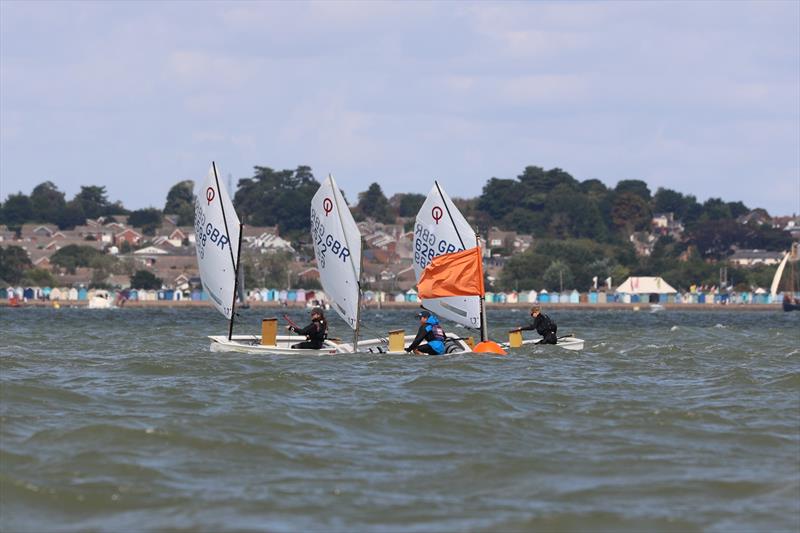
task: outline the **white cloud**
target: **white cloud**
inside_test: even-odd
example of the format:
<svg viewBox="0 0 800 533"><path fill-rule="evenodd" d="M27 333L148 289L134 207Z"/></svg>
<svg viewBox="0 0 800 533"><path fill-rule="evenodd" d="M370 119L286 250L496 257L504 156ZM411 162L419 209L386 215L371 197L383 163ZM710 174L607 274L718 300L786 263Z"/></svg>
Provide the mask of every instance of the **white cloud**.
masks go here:
<svg viewBox="0 0 800 533"><path fill-rule="evenodd" d="M237 177L248 176L253 164L287 168L310 163L320 176L333 170L352 195L380 177L385 191L427 190L431 177L456 178L460 196L476 196L489 176L514 177L527 165L560 166L580 179L637 177L687 193L715 190L721 175L732 181L731 194L746 188L757 175L764 190L785 191L765 199L771 211L785 211L797 201L786 192L800 183L800 131L800 4L780 2L695 3L567 2L478 2L474 3L394 2L184 2L164 3L0 2L0 141L3 189L28 189L32 180L44 178L71 184L104 182L124 190L131 208L163 201L149 198L164 181L201 177L212 157ZM158 177L158 185L142 186L144 181ZM741 192L744 203L758 195Z"/></svg>

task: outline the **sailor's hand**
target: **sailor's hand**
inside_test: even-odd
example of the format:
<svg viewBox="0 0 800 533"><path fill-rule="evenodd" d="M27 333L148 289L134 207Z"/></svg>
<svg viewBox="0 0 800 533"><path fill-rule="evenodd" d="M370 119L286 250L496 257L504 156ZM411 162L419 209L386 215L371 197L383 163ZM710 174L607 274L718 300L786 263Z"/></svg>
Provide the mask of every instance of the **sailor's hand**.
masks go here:
<svg viewBox="0 0 800 533"><path fill-rule="evenodd" d="M287 325L286 328L287 330L292 331L293 331L293 327L291 325Z"/></svg>

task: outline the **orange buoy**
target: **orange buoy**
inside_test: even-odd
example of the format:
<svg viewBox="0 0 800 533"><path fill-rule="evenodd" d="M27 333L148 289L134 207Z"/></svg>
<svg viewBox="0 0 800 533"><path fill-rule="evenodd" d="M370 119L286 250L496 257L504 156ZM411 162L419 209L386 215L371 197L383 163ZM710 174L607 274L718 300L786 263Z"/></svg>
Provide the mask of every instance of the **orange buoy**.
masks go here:
<svg viewBox="0 0 800 533"><path fill-rule="evenodd" d="M483 341L474 346L473 351L477 353L483 353L501 355L507 355L507 352L497 343L493 341L487 340L488 341Z"/></svg>

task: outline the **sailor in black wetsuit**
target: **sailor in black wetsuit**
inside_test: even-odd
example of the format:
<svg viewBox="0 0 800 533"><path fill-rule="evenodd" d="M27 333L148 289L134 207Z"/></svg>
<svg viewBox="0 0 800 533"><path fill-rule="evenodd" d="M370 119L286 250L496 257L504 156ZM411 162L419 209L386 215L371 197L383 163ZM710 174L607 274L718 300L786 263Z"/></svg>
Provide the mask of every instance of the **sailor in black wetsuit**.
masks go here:
<svg viewBox="0 0 800 533"><path fill-rule="evenodd" d="M531 316L534 320L528 325L519 328L515 331L535 330L544 337L538 342L541 344L557 344L557 324L545 314L541 313L541 310L539 306L535 306L531 308Z"/></svg>
<svg viewBox="0 0 800 533"><path fill-rule="evenodd" d="M321 349L327 336L327 323L321 308L316 307L311 310L312 322L306 327L301 329L291 325L286 328L300 335L304 335L308 338L306 341L292 345L292 349Z"/></svg>
<svg viewBox="0 0 800 533"><path fill-rule="evenodd" d="M435 355L440 355L444 354L446 350L445 343L446 337L444 332L437 317L425 309L415 316L420 319L420 326L417 334L411 345L404 349L409 353ZM423 340L428 342L425 344L421 344Z"/></svg>

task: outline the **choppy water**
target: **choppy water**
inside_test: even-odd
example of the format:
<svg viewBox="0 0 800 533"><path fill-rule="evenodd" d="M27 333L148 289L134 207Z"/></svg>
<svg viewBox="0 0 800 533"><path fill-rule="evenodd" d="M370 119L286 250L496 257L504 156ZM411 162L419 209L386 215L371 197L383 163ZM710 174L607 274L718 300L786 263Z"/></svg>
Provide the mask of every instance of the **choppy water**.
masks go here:
<svg viewBox="0 0 800 533"><path fill-rule="evenodd" d="M5 531L249 530L490 531L500 530L729 531L800 531L800 313L674 312L552 312L561 332L573 331L588 342L583 353L541 346L507 357L448 357L374 356L294 357L210 353L204 335L226 333L226 322L210 309L170 310L0 309L0 530ZM365 320L381 331L398 326L415 327L411 311L369 311ZM524 312L489 310L495 338L527 317ZM237 332L257 331L262 311L249 310ZM333 316L337 334L347 335Z"/></svg>

